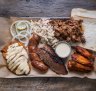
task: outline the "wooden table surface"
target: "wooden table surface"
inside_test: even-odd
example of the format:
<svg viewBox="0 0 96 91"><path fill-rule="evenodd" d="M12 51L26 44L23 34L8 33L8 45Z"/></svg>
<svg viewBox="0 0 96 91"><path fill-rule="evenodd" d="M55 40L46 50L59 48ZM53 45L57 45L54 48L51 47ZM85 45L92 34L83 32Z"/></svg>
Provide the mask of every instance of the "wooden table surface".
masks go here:
<svg viewBox="0 0 96 91"><path fill-rule="evenodd" d="M11 16L23 16L40 17L61 17L70 16L71 9L74 8L81 8L92 9L96 10L96 0L27 0L27 3L26 0L0 0L0 16L6 16L4 17ZM19 79L0 79L0 91L96 91L96 80L94 80L86 78L81 79L79 78L21 78Z"/></svg>

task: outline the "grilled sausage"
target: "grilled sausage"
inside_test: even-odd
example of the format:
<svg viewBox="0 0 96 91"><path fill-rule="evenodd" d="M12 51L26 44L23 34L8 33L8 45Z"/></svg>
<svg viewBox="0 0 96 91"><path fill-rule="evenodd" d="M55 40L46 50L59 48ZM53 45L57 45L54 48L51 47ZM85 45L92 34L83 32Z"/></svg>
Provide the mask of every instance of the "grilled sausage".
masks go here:
<svg viewBox="0 0 96 91"><path fill-rule="evenodd" d="M48 68L42 61L33 60L31 63L32 63L32 67L33 66L38 70L43 73L47 72Z"/></svg>
<svg viewBox="0 0 96 91"><path fill-rule="evenodd" d="M48 71L48 69L47 64L46 66L37 54L36 51L38 49L38 45L40 40L40 37L38 35L34 34L33 34L32 38L29 40L28 48L29 54L29 58L30 56L32 66L41 72L44 73Z"/></svg>

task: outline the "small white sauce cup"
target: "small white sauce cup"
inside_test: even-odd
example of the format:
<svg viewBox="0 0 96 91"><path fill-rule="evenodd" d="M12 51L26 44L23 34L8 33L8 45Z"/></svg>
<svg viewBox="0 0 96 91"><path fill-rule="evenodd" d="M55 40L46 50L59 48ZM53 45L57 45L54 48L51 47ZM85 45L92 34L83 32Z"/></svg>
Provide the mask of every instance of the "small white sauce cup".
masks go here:
<svg viewBox="0 0 96 91"><path fill-rule="evenodd" d="M55 45L55 52L60 58L66 58L69 57L70 54L71 54L71 46L66 42L65 41L61 41L59 42ZM64 52L64 50L62 50L62 48L63 48L63 45L61 49L60 48L59 49L57 49L61 45L63 44L66 45L64 47L66 46L66 48L65 48L66 51L65 52L66 54L63 56L62 52ZM66 48L68 48L68 52ZM59 54L61 50L61 54ZM60 50L59 49L60 49ZM58 51L58 52L57 51Z"/></svg>

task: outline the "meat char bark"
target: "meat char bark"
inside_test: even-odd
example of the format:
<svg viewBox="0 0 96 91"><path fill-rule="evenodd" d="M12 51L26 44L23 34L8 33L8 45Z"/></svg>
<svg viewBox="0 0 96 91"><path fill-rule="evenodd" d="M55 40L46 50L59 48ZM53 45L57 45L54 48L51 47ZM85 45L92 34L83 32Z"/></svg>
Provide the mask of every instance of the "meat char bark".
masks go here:
<svg viewBox="0 0 96 91"><path fill-rule="evenodd" d="M63 74L63 75L67 74L67 71L63 61L65 60L63 60L57 56L53 49L48 45L45 44L42 48L38 48L36 52L44 63L49 66L51 70L52 70L56 73L59 74Z"/></svg>

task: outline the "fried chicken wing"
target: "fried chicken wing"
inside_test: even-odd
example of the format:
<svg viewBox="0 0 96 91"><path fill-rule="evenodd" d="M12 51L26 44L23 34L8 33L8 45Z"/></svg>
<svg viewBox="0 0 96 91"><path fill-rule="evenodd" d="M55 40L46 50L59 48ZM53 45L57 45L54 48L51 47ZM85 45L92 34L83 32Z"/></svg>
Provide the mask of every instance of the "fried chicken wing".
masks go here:
<svg viewBox="0 0 96 91"><path fill-rule="evenodd" d="M93 67L91 67L85 66L81 64L76 62L77 61L71 60L69 61L67 66L70 71L74 71L83 72L89 72L93 70Z"/></svg>
<svg viewBox="0 0 96 91"><path fill-rule="evenodd" d="M78 53L79 53L89 59L94 59L94 57L92 53L91 53L87 50L86 49L79 46L75 46L77 47L74 47Z"/></svg>
<svg viewBox="0 0 96 91"><path fill-rule="evenodd" d="M83 65L88 66L93 66L93 62L82 56L83 55L77 54L76 53L72 55L72 60L73 60Z"/></svg>

